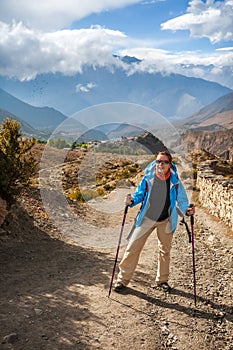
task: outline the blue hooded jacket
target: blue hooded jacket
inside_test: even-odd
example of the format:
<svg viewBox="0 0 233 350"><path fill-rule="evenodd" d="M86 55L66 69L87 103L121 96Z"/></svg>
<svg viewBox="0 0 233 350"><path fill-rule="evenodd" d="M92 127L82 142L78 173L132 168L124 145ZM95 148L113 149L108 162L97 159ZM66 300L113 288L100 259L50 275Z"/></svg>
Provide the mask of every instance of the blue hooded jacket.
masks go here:
<svg viewBox="0 0 233 350"><path fill-rule="evenodd" d="M172 233L174 233L176 229L178 220L178 214L176 206L178 206L184 215L189 207L189 203L186 192L182 183L178 177L176 166L173 162L171 167L170 184L170 215L172 227ZM136 218L135 223L136 227L140 226L143 219L146 213L153 184L153 180L155 175L156 166L156 162L154 161L148 165L145 170L145 174L143 178L137 187L132 197L134 203L129 206L132 207L140 203L142 203L140 210Z"/></svg>

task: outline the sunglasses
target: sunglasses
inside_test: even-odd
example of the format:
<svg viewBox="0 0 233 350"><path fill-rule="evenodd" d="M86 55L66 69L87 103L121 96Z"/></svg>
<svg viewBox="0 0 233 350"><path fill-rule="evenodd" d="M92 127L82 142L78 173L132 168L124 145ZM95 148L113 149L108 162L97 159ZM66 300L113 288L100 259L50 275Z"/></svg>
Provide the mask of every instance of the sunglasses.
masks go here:
<svg viewBox="0 0 233 350"><path fill-rule="evenodd" d="M156 160L156 164L162 164L162 165L166 164L166 165L170 164L170 162L166 160Z"/></svg>

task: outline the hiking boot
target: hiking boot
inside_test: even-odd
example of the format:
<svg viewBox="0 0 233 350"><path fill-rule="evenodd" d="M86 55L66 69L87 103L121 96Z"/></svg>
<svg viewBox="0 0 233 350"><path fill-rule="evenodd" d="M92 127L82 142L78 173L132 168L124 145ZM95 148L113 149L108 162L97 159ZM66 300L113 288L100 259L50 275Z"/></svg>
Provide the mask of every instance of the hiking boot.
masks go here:
<svg viewBox="0 0 233 350"><path fill-rule="evenodd" d="M114 289L114 291L119 293L123 291L126 287L123 283L119 282L117 282L114 286L113 291Z"/></svg>
<svg viewBox="0 0 233 350"><path fill-rule="evenodd" d="M163 282L157 285L159 286L159 287L163 289L164 292L170 293L171 292L171 288L168 284L167 282Z"/></svg>

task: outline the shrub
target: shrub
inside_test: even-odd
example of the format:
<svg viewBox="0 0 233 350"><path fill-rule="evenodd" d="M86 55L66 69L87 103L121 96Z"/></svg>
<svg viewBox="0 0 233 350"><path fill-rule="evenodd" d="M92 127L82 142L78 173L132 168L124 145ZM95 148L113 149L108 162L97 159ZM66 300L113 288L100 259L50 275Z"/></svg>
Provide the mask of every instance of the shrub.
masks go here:
<svg viewBox="0 0 233 350"><path fill-rule="evenodd" d="M70 199L75 200L77 200L79 202L84 202L84 199L80 190L81 189L73 189L68 195Z"/></svg>
<svg viewBox="0 0 233 350"><path fill-rule="evenodd" d="M78 188L71 190L69 194L70 195L68 195L70 199L75 200L81 203L85 203L83 202L96 198L98 196L98 192L92 189L83 189L82 191Z"/></svg>
<svg viewBox="0 0 233 350"><path fill-rule="evenodd" d="M22 133L20 131L21 125L18 121L7 118L0 127L0 194L3 198L8 199L12 199L14 195L19 194L20 190L27 185L28 185L30 178L34 173L36 168L36 163L34 159L29 152L32 147L35 143L35 139L27 139L22 137Z"/></svg>
<svg viewBox="0 0 233 350"><path fill-rule="evenodd" d="M100 196L104 196L105 194L105 189L104 191L103 187L99 187L98 189L97 187L97 194Z"/></svg>

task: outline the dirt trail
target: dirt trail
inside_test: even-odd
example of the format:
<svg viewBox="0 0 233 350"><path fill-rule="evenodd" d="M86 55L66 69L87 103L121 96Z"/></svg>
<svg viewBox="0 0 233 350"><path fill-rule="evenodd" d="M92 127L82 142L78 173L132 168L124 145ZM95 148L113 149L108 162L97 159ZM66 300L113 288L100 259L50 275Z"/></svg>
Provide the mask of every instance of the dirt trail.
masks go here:
<svg viewBox="0 0 233 350"><path fill-rule="evenodd" d="M1 340L0 349L22 349L26 350L53 349L137 349L188 349L192 346L201 349L233 349L232 266L232 238L227 235L220 223L215 222L212 230L213 220L199 209L196 218L197 307L194 306L193 297L192 264L191 247L188 241L184 227L180 226L175 234L173 243L170 280L173 290L170 295L152 288L156 268L157 242L154 234L149 238L143 251L135 276L126 292L122 295L112 292L111 299L107 297L110 279L115 256L115 248L88 248L68 240L54 239L34 225L34 221L19 210L14 221L8 225L8 230L12 233L19 228L14 241L6 239L1 242ZM131 221L132 214L126 219ZM119 256L123 254L123 246ZM122 218L121 212L118 219Z"/></svg>
<svg viewBox="0 0 233 350"><path fill-rule="evenodd" d="M95 238L89 240L94 245L86 245L79 241L75 233L69 234L69 215L66 224L67 231L62 233L49 221L37 192L33 191L20 199L20 204L13 209L12 214L0 232L0 264L1 268L0 281L0 350L90 350L94 349L157 350L169 349L186 350L190 349L223 350L233 350L233 280L233 249L232 238L225 226L198 208L195 217L195 246L197 289L197 306L195 307L193 297L193 284L192 251L184 226L179 226L174 236L172 249L170 283L173 288L171 294L167 294L153 287L157 264L157 241L155 233L150 236L144 248L134 277L124 294L118 294L113 291L109 299L108 292L116 250L116 245L123 215L123 209L103 215L99 214L100 204L94 201L90 207L84 205L85 213L77 207L76 214L89 225L88 235ZM132 223L137 208L129 210L127 217L119 260L124 252L125 238ZM98 245L103 227L107 229L109 245ZM123 203L124 194L121 190L118 198L115 193L108 199L117 198L118 203Z"/></svg>

